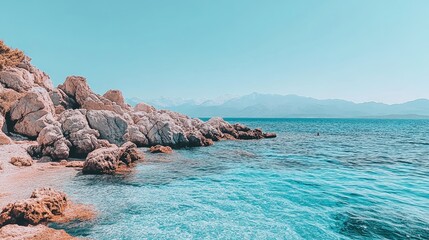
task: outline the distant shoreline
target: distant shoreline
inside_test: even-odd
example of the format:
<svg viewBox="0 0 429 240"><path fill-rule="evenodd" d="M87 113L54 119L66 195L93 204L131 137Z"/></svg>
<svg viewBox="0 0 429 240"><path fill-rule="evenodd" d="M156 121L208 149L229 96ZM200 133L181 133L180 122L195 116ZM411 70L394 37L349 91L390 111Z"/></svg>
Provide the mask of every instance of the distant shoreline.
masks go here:
<svg viewBox="0 0 429 240"><path fill-rule="evenodd" d="M378 120L429 120L429 116L419 115L415 116L409 115L388 115L384 116L373 116L351 117L316 117L318 116L310 117L292 117L294 116L288 117L232 117L222 116L225 120L244 119L250 119L248 120L255 119L259 119L257 120L265 119L269 120L270 119L351 119L349 120L356 119ZM212 117L195 117L203 120L207 120L211 118Z"/></svg>

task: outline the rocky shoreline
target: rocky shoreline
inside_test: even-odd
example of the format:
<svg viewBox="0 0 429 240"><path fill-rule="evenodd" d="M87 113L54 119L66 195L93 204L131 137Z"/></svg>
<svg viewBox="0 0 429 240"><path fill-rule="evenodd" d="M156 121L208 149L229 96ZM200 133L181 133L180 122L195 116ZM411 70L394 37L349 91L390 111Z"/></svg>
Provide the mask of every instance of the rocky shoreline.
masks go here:
<svg viewBox="0 0 429 240"><path fill-rule="evenodd" d="M68 76L64 83L55 88L48 75L30 64L31 59L23 54L20 50L9 48L0 40L0 145L13 146L32 141L26 148L27 153L14 155L7 160L0 161L0 176L4 164L12 164L19 167L31 166L34 158L39 162L57 162L65 166L80 167L83 174L112 174L132 166L137 160L143 160L144 156L139 147L151 148L150 152L169 153L177 148L209 146L220 140L240 140L259 139L276 137L275 133L265 133L260 129L252 129L241 124L231 124L220 118L213 118L205 122L196 118L191 118L182 114L166 110L159 110L142 102L133 107L125 103L122 93L118 90L110 90L101 96L93 92L83 76ZM0 226L13 224L28 225L19 221L2 221ZM82 162L70 162L74 158L86 159ZM30 221L30 225L39 224ZM0 231L5 231L3 226Z"/></svg>

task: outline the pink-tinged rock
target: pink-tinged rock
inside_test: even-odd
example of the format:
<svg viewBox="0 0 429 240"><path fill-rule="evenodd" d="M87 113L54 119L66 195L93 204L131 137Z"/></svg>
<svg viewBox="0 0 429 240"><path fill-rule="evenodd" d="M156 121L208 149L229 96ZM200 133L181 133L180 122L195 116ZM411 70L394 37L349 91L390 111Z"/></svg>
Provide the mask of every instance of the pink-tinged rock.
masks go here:
<svg viewBox="0 0 429 240"><path fill-rule="evenodd" d="M169 154L173 152L172 148L168 146L156 145L157 146L152 146L149 151L152 153L160 153Z"/></svg>
<svg viewBox="0 0 429 240"><path fill-rule="evenodd" d="M71 144L64 136L62 132L61 128L55 125L50 125L42 129L37 139L38 144L41 149L41 154L44 156L50 156L53 160L66 159L69 157ZM34 151L33 156L37 156L37 151L35 151L34 147L30 147L28 151L29 153Z"/></svg>
<svg viewBox="0 0 429 240"><path fill-rule="evenodd" d="M89 125L92 129L96 129L100 134L100 138L108 140L111 143L119 145L125 142L124 137L128 127L128 122L118 114L114 112L106 110L89 110L86 115Z"/></svg>
<svg viewBox="0 0 429 240"><path fill-rule="evenodd" d="M1 83L7 88L13 89L14 90L18 92L25 92L31 89L34 85L34 75L25 69L21 68L18 68L14 67L14 68L9 67L0 72L0 83Z"/></svg>
<svg viewBox="0 0 429 240"><path fill-rule="evenodd" d="M63 132L67 139L71 142L73 151L72 154L76 156L82 156L86 157L87 154L91 152L97 148L101 147L98 138L100 135L98 131L94 129L90 128L89 124L86 117L86 110L67 110L60 114L59 119Z"/></svg>
<svg viewBox="0 0 429 240"><path fill-rule="evenodd" d="M82 169L83 173L88 174L113 174L116 170L118 166L119 162L120 149L116 146L112 146L110 147L105 147L97 149L92 152L88 154Z"/></svg>
<svg viewBox="0 0 429 240"><path fill-rule="evenodd" d="M82 172L85 174L111 174L115 173L118 169L119 165L129 165L133 162L144 158L143 154L137 149L135 143L127 142L120 147L113 145L109 147L104 147L97 149L90 153L88 155L83 166Z"/></svg>
<svg viewBox="0 0 429 240"><path fill-rule="evenodd" d="M11 108L10 115L12 121L17 121L14 127L14 132L21 134L31 137L37 137L41 130L48 125L55 124L56 122L53 116L55 110L52 102L48 94L44 88L38 87L32 89Z"/></svg>
<svg viewBox="0 0 429 240"><path fill-rule="evenodd" d="M21 167L22 166L30 166L34 163L33 162L32 158L28 157L13 157L10 159L10 163L15 166Z"/></svg>
<svg viewBox="0 0 429 240"><path fill-rule="evenodd" d="M126 105L125 100L123 96L121 91L119 90L109 90L102 96L109 100L117 104L126 110L130 111L131 109L131 108L127 103Z"/></svg>
<svg viewBox="0 0 429 240"><path fill-rule="evenodd" d="M61 215L64 211L67 205L67 198L65 194L61 192L54 190L50 188L41 188L34 191L29 199L24 200L9 204L4 208L0 214L0 227L8 224L29 225L27 224L35 225L40 223L44 223L56 215Z"/></svg>
<svg viewBox="0 0 429 240"><path fill-rule="evenodd" d="M116 103L104 97L94 93L90 88L85 78L78 76L69 76L63 84L58 86L58 88L71 97L77 102L79 108L90 110L107 110L112 111L120 115L125 118L129 118L128 114L125 112L128 111Z"/></svg>
<svg viewBox="0 0 429 240"><path fill-rule="evenodd" d="M152 106L145 103L139 103L134 107L134 111L139 111L149 113L151 113L157 110Z"/></svg>

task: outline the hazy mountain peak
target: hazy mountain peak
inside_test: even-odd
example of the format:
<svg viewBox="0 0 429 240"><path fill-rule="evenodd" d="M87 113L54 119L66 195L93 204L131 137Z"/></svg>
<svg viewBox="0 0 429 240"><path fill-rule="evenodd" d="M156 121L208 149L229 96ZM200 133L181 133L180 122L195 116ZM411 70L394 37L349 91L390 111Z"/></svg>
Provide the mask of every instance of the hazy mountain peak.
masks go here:
<svg viewBox="0 0 429 240"><path fill-rule="evenodd" d="M181 112L196 117L209 117L213 116L232 117L335 117L368 117L395 116L396 119L401 116L408 117L412 116L413 118L429 116L429 99L418 99L400 104L387 104L375 102L355 103L350 101L338 99L325 99L323 100L291 94L287 95L273 94L255 92L239 97L225 96L210 100L175 99L163 98L152 100L145 100L137 98L128 99L128 103L132 105L138 102L145 102L159 108L163 108Z"/></svg>

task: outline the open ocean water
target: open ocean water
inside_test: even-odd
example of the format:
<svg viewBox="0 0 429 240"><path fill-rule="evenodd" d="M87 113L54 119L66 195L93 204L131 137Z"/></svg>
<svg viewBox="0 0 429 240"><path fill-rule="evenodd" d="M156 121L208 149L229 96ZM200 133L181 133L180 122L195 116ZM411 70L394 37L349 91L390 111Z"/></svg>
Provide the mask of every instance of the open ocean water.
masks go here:
<svg viewBox="0 0 429 240"><path fill-rule="evenodd" d="M146 154L147 161L138 164L133 173L110 176L79 175L66 185L65 191L74 199L83 203L93 204L99 212L98 218L91 222L77 222L52 226L64 229L75 236L97 239L327 239L429 239L429 120L326 119L227 119L232 122L239 122L279 134L275 139L218 142L212 147L177 150L171 155L156 155Z"/></svg>

